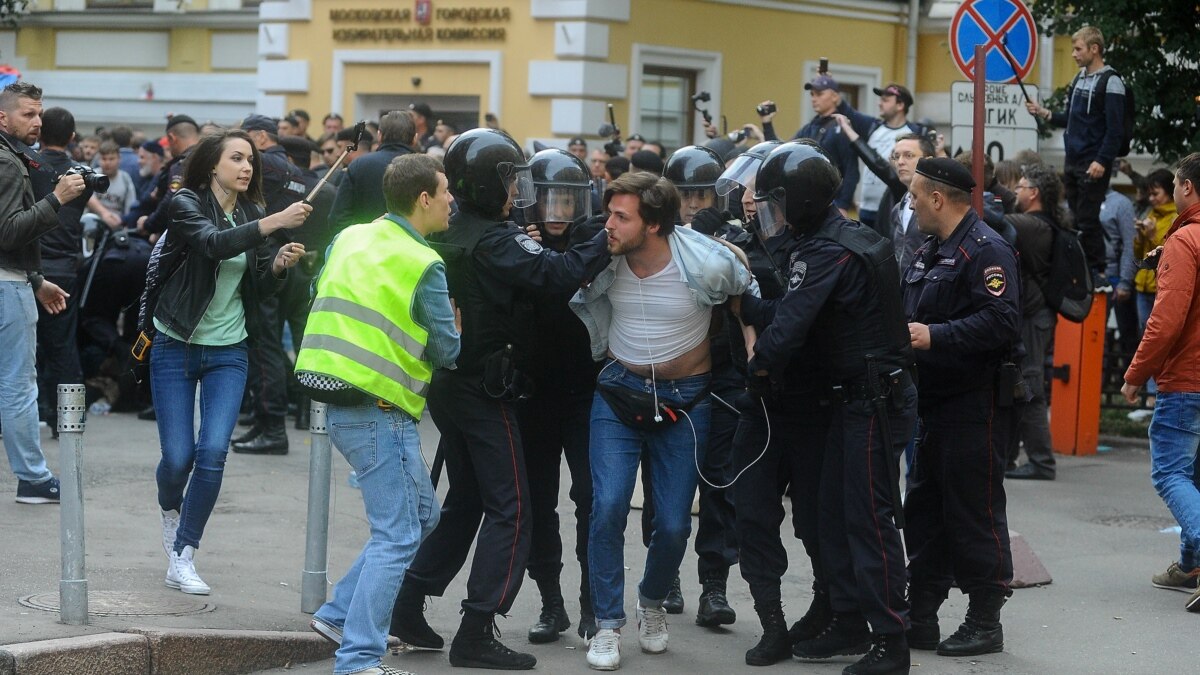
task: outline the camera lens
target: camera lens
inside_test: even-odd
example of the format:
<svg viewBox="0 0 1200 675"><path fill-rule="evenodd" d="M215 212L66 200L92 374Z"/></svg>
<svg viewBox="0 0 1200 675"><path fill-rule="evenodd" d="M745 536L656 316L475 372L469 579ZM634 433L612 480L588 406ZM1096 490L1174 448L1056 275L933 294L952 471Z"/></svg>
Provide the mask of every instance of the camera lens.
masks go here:
<svg viewBox="0 0 1200 675"><path fill-rule="evenodd" d="M86 186L97 193L106 193L110 186L110 180L107 176L100 174L93 173L84 176Z"/></svg>

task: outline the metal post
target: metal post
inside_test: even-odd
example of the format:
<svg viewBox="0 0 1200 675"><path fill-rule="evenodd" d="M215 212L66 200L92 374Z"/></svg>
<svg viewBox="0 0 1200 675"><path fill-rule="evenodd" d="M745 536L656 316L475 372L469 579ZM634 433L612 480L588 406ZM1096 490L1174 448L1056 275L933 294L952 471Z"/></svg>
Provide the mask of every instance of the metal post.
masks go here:
<svg viewBox="0 0 1200 675"><path fill-rule="evenodd" d="M974 51L974 84L973 95L974 101L972 159L972 173L977 186L972 195L972 204L981 220L984 214L983 195L985 188L983 178L984 173L985 95L986 73L986 52L983 45L976 45Z"/></svg>
<svg viewBox="0 0 1200 675"><path fill-rule="evenodd" d="M311 438L305 563L302 580L301 612L314 614L325 602L327 589L327 552L331 470L331 445L326 424L326 404L312 400L310 410L310 430Z"/></svg>
<svg viewBox="0 0 1200 675"><path fill-rule="evenodd" d="M84 513L82 487L82 460L85 401L85 387L81 384L60 384L57 389L58 411L57 424L61 454L60 479L60 530L61 550L60 619L64 624L83 625L88 624L88 599L85 569Z"/></svg>

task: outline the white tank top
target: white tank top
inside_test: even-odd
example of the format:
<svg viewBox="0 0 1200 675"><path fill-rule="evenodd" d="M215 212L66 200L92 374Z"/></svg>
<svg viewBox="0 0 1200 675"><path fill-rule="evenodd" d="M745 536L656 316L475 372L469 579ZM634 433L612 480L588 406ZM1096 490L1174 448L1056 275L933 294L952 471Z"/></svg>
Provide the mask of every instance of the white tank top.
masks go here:
<svg viewBox="0 0 1200 675"><path fill-rule="evenodd" d="M629 268L625 258L620 256L617 263L615 279L607 293L613 309L609 338L609 347L614 357L623 362L634 365L646 365L663 363L683 355L704 341L708 332L711 316L711 309L698 307L673 258L662 270L644 279L638 279Z"/></svg>

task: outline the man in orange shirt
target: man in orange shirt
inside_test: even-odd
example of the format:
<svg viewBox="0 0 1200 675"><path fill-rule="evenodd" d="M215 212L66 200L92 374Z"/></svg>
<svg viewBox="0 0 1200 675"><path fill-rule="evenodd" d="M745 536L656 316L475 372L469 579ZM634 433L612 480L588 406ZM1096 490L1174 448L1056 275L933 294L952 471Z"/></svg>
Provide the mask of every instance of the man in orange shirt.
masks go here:
<svg viewBox="0 0 1200 675"><path fill-rule="evenodd" d="M1158 268L1158 293L1141 342L1127 371L1122 392L1128 401L1135 402L1139 390L1151 376L1157 381L1158 393L1150 429L1153 484L1181 527L1180 559L1151 581L1155 586L1192 593L1185 609L1200 613L1200 474L1197 470L1197 451L1200 446L1200 363L1194 356L1200 352L1200 193L1200 153L1192 153L1179 162L1174 181L1174 197L1179 213L1165 239Z"/></svg>

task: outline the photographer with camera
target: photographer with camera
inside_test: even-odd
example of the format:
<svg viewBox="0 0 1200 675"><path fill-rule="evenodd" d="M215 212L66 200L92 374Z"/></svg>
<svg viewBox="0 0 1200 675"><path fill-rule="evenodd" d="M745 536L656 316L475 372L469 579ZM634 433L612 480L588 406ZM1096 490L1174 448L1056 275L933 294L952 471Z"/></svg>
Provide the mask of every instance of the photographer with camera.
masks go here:
<svg viewBox="0 0 1200 675"><path fill-rule="evenodd" d="M4 432L4 443L11 468L18 479L17 502L33 504L59 503L59 484L46 465L39 434L35 366L36 339L35 298L50 315L66 311L69 295L57 284L43 277L39 238L61 226L56 212L84 194L84 179L76 174L65 174L41 198L34 197L34 176L41 185L40 160L27 146L37 140L42 128L42 90L28 82L17 82L6 86L0 94L0 181L0 343L6 347L6 358L0 360L0 424Z"/></svg>

